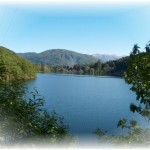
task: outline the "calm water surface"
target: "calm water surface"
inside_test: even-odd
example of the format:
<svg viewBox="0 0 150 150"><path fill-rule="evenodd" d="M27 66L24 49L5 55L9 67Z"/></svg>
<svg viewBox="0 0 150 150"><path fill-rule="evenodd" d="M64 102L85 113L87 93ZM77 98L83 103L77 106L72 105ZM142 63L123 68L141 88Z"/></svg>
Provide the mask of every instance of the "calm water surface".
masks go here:
<svg viewBox="0 0 150 150"><path fill-rule="evenodd" d="M76 135L83 134L91 134L96 128L100 128L107 131L109 133L113 134L117 134L119 130L117 128L117 123L120 118L124 117L129 120L134 119L139 119L138 114L130 112L129 107L131 102L135 102L136 97L134 93L129 90L130 86L124 83L124 79L120 78L106 77L81 76L77 75L71 75L49 74L38 74L36 79L27 82L28 89L32 91L35 87L39 92L46 100L45 106L50 112L54 110L60 115L64 117L64 122L69 125L70 132ZM141 125L143 122L142 118L140 118Z"/></svg>

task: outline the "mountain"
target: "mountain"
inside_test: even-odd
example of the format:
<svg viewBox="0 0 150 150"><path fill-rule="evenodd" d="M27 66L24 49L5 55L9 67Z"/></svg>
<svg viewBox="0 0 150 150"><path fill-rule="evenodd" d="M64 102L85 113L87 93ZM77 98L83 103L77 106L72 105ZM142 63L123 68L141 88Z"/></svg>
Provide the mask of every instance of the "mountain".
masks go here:
<svg viewBox="0 0 150 150"><path fill-rule="evenodd" d="M120 58L122 57L120 56L115 55L101 54L93 54L94 57L101 60L103 62L105 62L119 59Z"/></svg>
<svg viewBox="0 0 150 150"><path fill-rule="evenodd" d="M31 61L32 63L37 64L45 64L53 66L72 66L76 64L82 64L80 65L87 64L91 64L95 63L98 59L91 55L83 54L68 50L62 49L50 49L52 50L47 50L43 52L39 53L17 53L21 56Z"/></svg>
<svg viewBox="0 0 150 150"><path fill-rule="evenodd" d="M7 81L15 79L30 79L35 77L35 69L32 63L23 58L19 56L14 52L4 47L0 46L0 81Z"/></svg>

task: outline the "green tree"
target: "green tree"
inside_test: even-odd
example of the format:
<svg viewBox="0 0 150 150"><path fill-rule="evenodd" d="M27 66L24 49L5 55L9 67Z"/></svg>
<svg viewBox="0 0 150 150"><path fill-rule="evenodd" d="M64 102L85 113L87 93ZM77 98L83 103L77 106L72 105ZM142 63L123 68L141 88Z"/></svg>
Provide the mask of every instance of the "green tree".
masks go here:
<svg viewBox="0 0 150 150"><path fill-rule="evenodd" d="M84 74L89 74L90 72L90 67L87 65L85 65L84 72Z"/></svg>
<svg viewBox="0 0 150 150"><path fill-rule="evenodd" d="M100 69L101 71L101 66L102 64L100 60L98 60L94 65L94 69Z"/></svg>
<svg viewBox="0 0 150 150"><path fill-rule="evenodd" d="M0 135L2 136L3 140L3 144L29 144L50 144L59 142L63 142L63 138L71 141L72 143L72 138L68 133L68 128L63 122L63 118L60 117L54 112L50 114L43 106L44 106L44 99L40 96L39 95L37 91L31 93L31 96L27 97L25 91L26 88L23 85L22 81L17 80L7 83L1 82L0 87Z"/></svg>
<svg viewBox="0 0 150 150"><path fill-rule="evenodd" d="M133 47L133 49L130 55L134 55L139 54L140 50L139 51L140 46L139 48L138 44L135 44Z"/></svg>
<svg viewBox="0 0 150 150"><path fill-rule="evenodd" d="M146 47L145 48L147 53L150 53L150 40L146 45Z"/></svg>
<svg viewBox="0 0 150 150"><path fill-rule="evenodd" d="M4 81L4 77L5 75L5 80L7 81L14 80L17 76L17 78L28 79L34 78L36 77L35 68L32 63L28 61L23 58L22 58L12 51L3 47L0 47L0 70L1 74L0 75L0 80L2 77Z"/></svg>
<svg viewBox="0 0 150 150"><path fill-rule="evenodd" d="M46 65L41 65L41 72L50 72L50 68Z"/></svg>
<svg viewBox="0 0 150 150"><path fill-rule="evenodd" d="M129 62L129 66L125 74L124 75L126 83L130 84L132 85L131 90L136 93L136 99L141 103L138 106L132 103L130 106L130 110L133 112L136 112L143 116L149 123L150 119L150 54L146 52L141 53L138 46L134 44L133 50L130 55ZM150 146L150 128L142 129L135 120L132 120L128 123L126 119L122 118L123 119L120 119L117 126L122 128L123 130L124 128L128 131L126 135L121 134L117 136L110 136L106 134L106 133L99 129L98 128L95 132L98 136L102 142L109 142L117 144L134 145L142 144Z"/></svg>
<svg viewBox="0 0 150 150"><path fill-rule="evenodd" d="M90 75L94 75L95 73L95 72L94 68L90 68Z"/></svg>
<svg viewBox="0 0 150 150"><path fill-rule="evenodd" d="M79 71L79 74L83 74L83 70L81 68Z"/></svg>
<svg viewBox="0 0 150 150"><path fill-rule="evenodd" d="M101 74L102 64L100 60L99 60L94 64L95 74L96 75L100 75Z"/></svg>
<svg viewBox="0 0 150 150"><path fill-rule="evenodd" d="M135 104L131 104L130 106L130 110L133 112L137 112L148 120L150 120L150 54L145 52L137 55L135 54L131 56L130 55L129 66L125 74L125 80L127 83L132 85L131 90L136 93L137 97L136 96L136 100L140 101L141 106L136 106Z"/></svg>

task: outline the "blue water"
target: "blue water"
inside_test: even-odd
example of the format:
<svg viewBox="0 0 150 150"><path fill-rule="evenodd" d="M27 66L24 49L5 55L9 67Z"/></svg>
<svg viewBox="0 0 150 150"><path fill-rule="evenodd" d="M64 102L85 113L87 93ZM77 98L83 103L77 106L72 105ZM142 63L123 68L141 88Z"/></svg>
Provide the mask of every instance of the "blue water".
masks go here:
<svg viewBox="0 0 150 150"><path fill-rule="evenodd" d="M117 123L120 118L124 117L128 120L134 119L140 120L141 125L145 121L141 118L135 113L130 112L129 107L131 102L136 102L136 98L135 94L131 91L129 85L125 84L124 79L120 78L110 77L99 77L89 76L71 75L49 74L37 74L37 79L33 80L27 82L27 86L31 92L35 87L39 91L40 95L44 96L46 102L45 105L49 112L55 110L59 115L64 117L64 122L69 125L70 131L72 134L77 135L82 134L86 135L91 135L96 128L100 128L106 131L111 134L116 134L120 131L117 127Z"/></svg>

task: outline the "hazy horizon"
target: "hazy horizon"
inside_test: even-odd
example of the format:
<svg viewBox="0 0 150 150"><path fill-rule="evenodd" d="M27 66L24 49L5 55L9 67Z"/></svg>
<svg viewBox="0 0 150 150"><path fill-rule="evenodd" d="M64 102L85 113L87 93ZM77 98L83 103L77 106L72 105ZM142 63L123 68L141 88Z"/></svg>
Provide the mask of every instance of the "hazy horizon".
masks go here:
<svg viewBox="0 0 150 150"><path fill-rule="evenodd" d="M150 21L146 18L150 18L150 3L134 4L129 3L125 5L115 3L113 6L112 3L103 4L99 3L99 4L88 5L84 2L85 5L77 4L79 5L65 4L67 3L62 4L56 3L55 5L51 3L47 4L43 2L42 4L30 3L26 4L22 3L0 3L0 45L9 48L17 53L32 52L36 52L38 53L50 49L65 49L74 51L79 53L88 54L106 54L122 56L123 55L128 55L131 51L134 44L138 43L142 50L144 50L145 44L150 40L149 31Z"/></svg>
<svg viewBox="0 0 150 150"><path fill-rule="evenodd" d="M74 50L64 49L59 48L57 49L50 49L44 50L40 52L32 52L34 51L27 52L29 51L23 52L16 52L19 53L37 53L37 54L50 50L65 50L74 52L82 54L86 54L88 53L82 53ZM128 55L121 55L113 54L99 53L92 53L94 54L87 54L89 55L108 55L112 56L110 55L115 56L123 56L121 57L126 56Z"/></svg>

